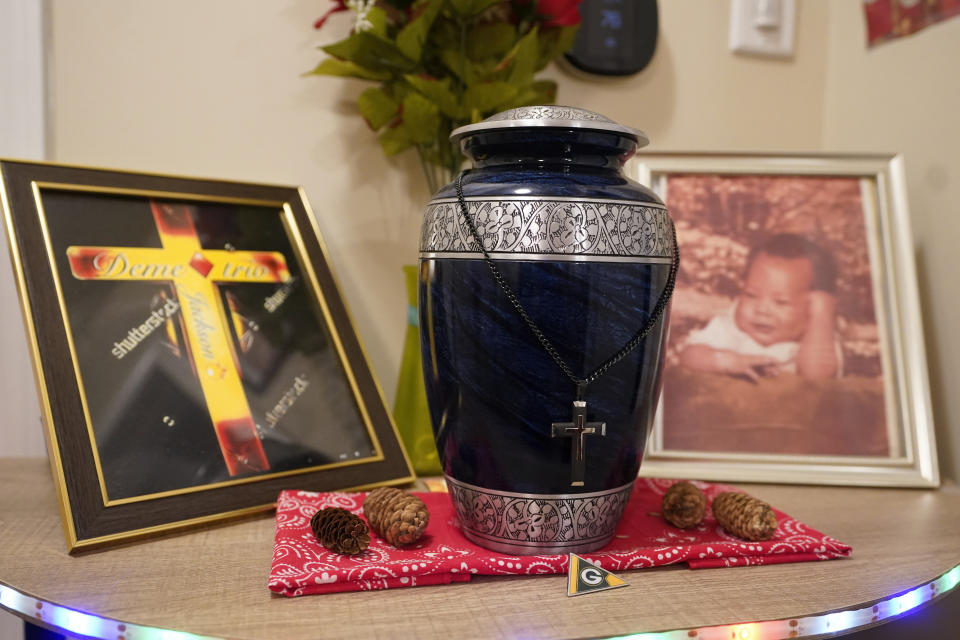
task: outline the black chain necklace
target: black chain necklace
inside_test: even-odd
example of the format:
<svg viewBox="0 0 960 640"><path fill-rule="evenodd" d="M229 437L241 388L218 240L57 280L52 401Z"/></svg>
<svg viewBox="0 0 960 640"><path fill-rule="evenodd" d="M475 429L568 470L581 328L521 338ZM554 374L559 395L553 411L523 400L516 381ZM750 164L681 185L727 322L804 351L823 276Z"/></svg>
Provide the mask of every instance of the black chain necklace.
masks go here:
<svg viewBox="0 0 960 640"><path fill-rule="evenodd" d="M673 253L670 271L663 290L646 322L622 348L585 377L579 378L562 358L551 342L531 318L495 264L484 244L470 215L463 195L462 182L466 172L462 172L457 178L455 185L462 214L474 240L480 248L486 263L499 287L544 350L561 370L576 386L576 397L573 403L573 419L569 423L552 423L552 437L571 437L573 442L571 486L583 486L585 473L584 454L584 435L605 435L606 424L602 422L587 422L585 397L587 386L602 376L611 368L637 348L661 318L672 296L680 259L674 224L670 219Z"/></svg>

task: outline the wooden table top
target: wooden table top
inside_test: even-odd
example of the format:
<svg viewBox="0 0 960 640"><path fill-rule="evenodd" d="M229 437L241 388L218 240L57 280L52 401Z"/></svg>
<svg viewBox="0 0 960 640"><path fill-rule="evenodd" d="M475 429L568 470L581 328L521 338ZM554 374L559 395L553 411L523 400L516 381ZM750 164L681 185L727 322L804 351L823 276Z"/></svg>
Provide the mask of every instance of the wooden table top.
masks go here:
<svg viewBox="0 0 960 640"><path fill-rule="evenodd" d="M229 638L403 637L416 638L563 638L596 637L803 617L822 612L862 607L937 578L960 563L960 492L956 487L928 490L742 485L744 489L804 522L854 547L851 558L829 561L696 571L680 566L622 572L630 587L573 598L566 596L566 576L508 577L475 577L472 582L439 586L286 598L272 594L266 589L275 527L270 516L73 556L68 555L46 460L0 458L0 583L27 596L127 623Z"/></svg>

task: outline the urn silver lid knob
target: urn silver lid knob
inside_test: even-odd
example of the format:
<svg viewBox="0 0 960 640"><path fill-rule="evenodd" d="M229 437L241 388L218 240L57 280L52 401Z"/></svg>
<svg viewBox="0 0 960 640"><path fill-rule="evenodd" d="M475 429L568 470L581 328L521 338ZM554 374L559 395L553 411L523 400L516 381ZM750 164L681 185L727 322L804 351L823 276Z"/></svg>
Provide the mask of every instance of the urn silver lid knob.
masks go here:
<svg viewBox="0 0 960 640"><path fill-rule="evenodd" d="M463 126L456 129L451 133L450 139L455 142L476 133L511 128L537 128L541 127L563 129L573 128L596 131L610 132L626 136L636 141L639 148L649 144L648 136L641 130L622 125L598 113L581 108L558 105L535 105L515 108L498 113L478 123Z"/></svg>

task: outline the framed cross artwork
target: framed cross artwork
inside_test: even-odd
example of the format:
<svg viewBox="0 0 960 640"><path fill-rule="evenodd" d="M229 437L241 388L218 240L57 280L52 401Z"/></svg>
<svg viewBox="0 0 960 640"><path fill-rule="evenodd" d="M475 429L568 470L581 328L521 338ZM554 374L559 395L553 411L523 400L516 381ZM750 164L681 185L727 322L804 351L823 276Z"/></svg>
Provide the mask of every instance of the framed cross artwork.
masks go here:
<svg viewBox="0 0 960 640"><path fill-rule="evenodd" d="M1 161L0 174L4 218L38 386L50 458L70 551L270 509L280 489L332 490L403 483L414 476L339 290L307 200L299 188L140 174L45 164Z"/></svg>

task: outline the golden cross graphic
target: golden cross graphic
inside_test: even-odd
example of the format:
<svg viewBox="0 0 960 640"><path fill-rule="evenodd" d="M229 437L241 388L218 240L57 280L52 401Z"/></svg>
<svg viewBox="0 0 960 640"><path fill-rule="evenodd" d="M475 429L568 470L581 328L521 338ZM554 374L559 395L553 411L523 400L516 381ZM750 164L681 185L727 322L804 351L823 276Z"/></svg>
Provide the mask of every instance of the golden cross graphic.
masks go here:
<svg viewBox="0 0 960 640"><path fill-rule="evenodd" d="M171 282L176 289L186 333L186 348L194 362L204 398L230 475L269 470L269 465L245 396L238 364L234 357L225 310L218 292L218 284L231 282L254 283L285 282L290 276L284 256L277 252L234 251L202 249L187 204L159 203L151 200L150 205L163 248L70 246L66 251L74 278L85 280L102 280Z"/></svg>

